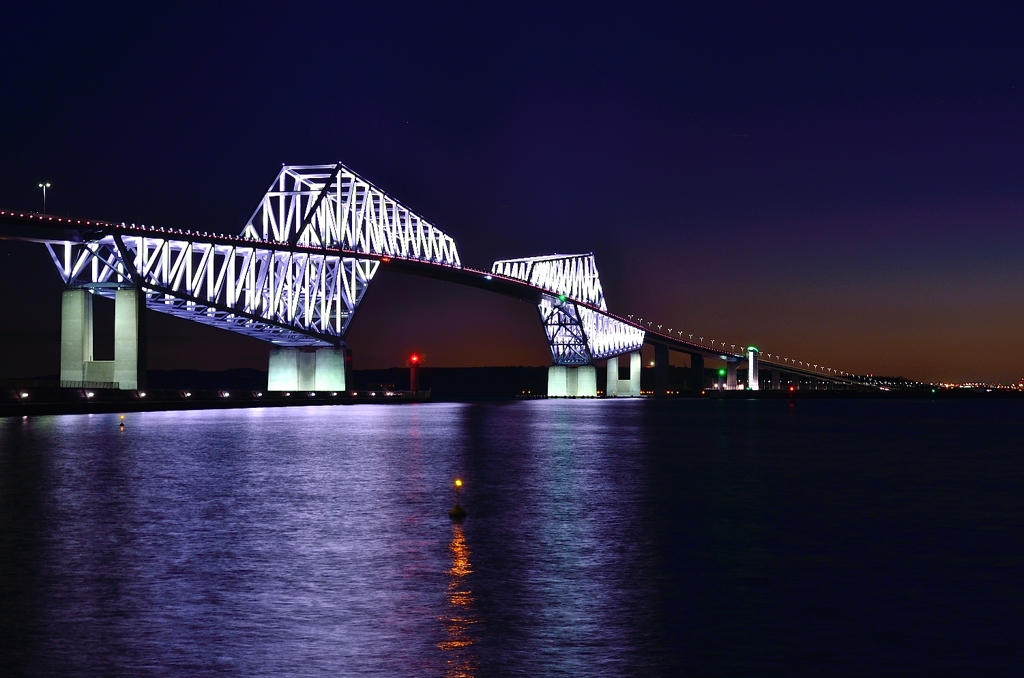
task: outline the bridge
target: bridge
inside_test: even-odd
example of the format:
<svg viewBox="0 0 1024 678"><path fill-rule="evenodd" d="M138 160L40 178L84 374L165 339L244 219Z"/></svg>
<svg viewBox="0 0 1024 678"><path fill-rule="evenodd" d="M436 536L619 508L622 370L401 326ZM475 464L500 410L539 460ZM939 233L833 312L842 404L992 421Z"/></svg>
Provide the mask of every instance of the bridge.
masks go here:
<svg viewBox="0 0 1024 678"><path fill-rule="evenodd" d="M722 361L726 367L722 388L755 390L808 387L864 388L855 375L761 352L757 348L698 338L609 312L593 254L553 255L495 261L487 271L463 266L454 239L339 162L335 165L283 166L240 234L201 232L0 209L0 238L43 243L66 287L62 297L60 381L66 387L111 387L129 390L145 388L145 309L165 313L273 343L269 359L268 390L345 390L351 357L343 339L372 278L382 269L476 287L536 305L552 358L548 379L549 397L597 397L597 362L608 361L604 396L640 396L641 346L654 345L655 395L668 394L669 351L689 354L692 390L704 388L704 360ZM115 300L115 360L93 360L92 302L95 294ZM746 366L746 384L738 380L739 367ZM620 356L629 356L627 370L619 369Z"/></svg>

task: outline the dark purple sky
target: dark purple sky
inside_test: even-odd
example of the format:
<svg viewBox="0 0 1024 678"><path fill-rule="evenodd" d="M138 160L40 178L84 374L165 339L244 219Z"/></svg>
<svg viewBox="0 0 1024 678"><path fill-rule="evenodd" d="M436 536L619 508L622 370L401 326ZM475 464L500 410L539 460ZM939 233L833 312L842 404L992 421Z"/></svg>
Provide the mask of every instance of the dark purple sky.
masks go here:
<svg viewBox="0 0 1024 678"><path fill-rule="evenodd" d="M494 259L557 252L595 252L610 308L695 333L852 371L935 380L1018 380L1024 373L1019 343L1024 333L1024 6L1011 2L940 4L721 4L669 10L657 5L457 6L333 2L229 6L138 3L101 9L38 3L5 10L0 67L0 206L40 209L39 181L53 182L49 212L237 233L281 165L343 161L454 237L465 264L485 269ZM373 283L348 336L358 367L400 365L410 350L424 351L430 365L546 364L550 361L534 308L456 286L383 273ZM60 283L40 246L0 242L0 280L7 291L0 377L55 373L58 361ZM166 318L151 319L151 368L266 367L264 344Z"/></svg>

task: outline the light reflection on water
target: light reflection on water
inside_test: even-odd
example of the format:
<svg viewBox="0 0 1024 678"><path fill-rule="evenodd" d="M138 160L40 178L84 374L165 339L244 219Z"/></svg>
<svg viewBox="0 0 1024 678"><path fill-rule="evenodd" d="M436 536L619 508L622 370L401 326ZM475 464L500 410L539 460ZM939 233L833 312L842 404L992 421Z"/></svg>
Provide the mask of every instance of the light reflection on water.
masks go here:
<svg viewBox="0 0 1024 678"><path fill-rule="evenodd" d="M448 654L445 676L449 678L466 678L477 675L477 662L470 648L475 641L471 633L473 625L478 623L473 607L474 600L472 592L469 588L468 576L473 572L469 558L470 552L460 523L452 522L452 539L449 545L452 560L451 567L445 572L448 576L446 596L447 608L441 620L449 637L439 643L438 647Z"/></svg>
<svg viewBox="0 0 1024 678"><path fill-rule="evenodd" d="M116 415L0 419L0 675L474 676L509 675L861 675L892 672L1006 673L1024 664L1024 589L1017 574L1024 559L1024 473L1019 444L1024 435L1023 401L973 402L737 402L632 400L366 406L128 414L123 434ZM450 522L451 480L462 477L466 522Z"/></svg>

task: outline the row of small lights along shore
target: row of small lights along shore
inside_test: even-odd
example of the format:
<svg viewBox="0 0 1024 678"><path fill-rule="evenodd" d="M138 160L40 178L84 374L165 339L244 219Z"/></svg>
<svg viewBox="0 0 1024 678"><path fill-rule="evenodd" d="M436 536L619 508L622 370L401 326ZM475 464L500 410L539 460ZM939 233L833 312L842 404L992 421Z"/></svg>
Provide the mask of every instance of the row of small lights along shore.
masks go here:
<svg viewBox="0 0 1024 678"><path fill-rule="evenodd" d="M786 364L794 367L798 365L807 370L820 371L823 375L836 377L841 376L855 378L857 375L823 366L785 357L776 354L774 363L781 359ZM704 336L699 336L698 342L693 341L694 333L688 333L689 343L694 343L717 350L715 340L711 339L709 344L704 344ZM657 325L657 330L652 330L653 321L647 321L647 326L651 331L661 335L671 337L674 330L673 328L667 328L667 334L661 331L663 325ZM741 347L741 353L745 351L745 344L729 344L734 355L739 355L734 351L737 345ZM644 322L643 318L638 317L635 322L641 326ZM764 356L771 360L773 354L764 352ZM725 352L726 342L721 342L722 352ZM677 333L680 340L684 332L680 329ZM631 313L627 317L631 323L634 317ZM758 349L759 354L763 353Z"/></svg>
<svg viewBox="0 0 1024 678"><path fill-rule="evenodd" d="M330 392L330 397L337 397L346 395L350 397L399 397L409 392L393 390L376 390L374 391L350 391L346 393L340 393L336 391ZM299 396L304 395L310 398L327 397L327 393L311 391L307 392L289 392L279 392L283 397ZM261 398L265 396L264 392L258 391L236 392L236 397L250 397ZM88 399L96 397L96 390L81 389L81 397ZM20 400L27 400L32 396L29 390L23 390L18 392ZM190 398L194 395L192 391L178 389L177 393L184 398ZM217 391L217 396L226 399L231 397L231 391ZM134 395L142 400L149 394L145 391L134 391Z"/></svg>

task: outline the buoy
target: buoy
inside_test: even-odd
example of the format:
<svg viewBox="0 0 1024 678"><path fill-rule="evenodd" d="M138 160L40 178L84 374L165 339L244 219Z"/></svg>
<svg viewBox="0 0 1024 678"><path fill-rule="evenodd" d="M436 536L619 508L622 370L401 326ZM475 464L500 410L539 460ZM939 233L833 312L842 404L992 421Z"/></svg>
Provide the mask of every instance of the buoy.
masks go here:
<svg viewBox="0 0 1024 678"><path fill-rule="evenodd" d="M124 419L124 415L120 415L120 422L119 427L121 432L123 432L125 428Z"/></svg>
<svg viewBox="0 0 1024 678"><path fill-rule="evenodd" d="M465 509L459 504L459 492L463 482L457 478L454 482L456 497L456 505L450 509L449 514L450 518L457 520L460 520L466 517L467 513Z"/></svg>

